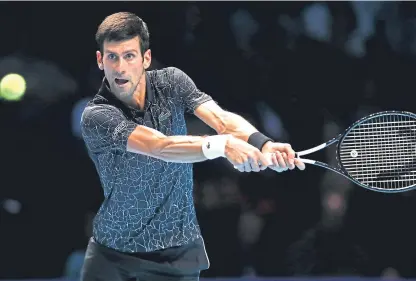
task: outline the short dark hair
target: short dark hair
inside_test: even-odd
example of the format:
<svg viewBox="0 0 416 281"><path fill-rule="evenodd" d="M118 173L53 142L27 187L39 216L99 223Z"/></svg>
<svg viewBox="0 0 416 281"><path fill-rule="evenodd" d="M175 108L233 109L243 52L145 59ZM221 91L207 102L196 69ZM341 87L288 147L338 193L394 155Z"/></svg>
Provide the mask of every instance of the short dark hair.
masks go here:
<svg viewBox="0 0 416 281"><path fill-rule="evenodd" d="M103 51L103 47L104 41L122 41L131 39L138 36L140 40L140 47L142 55L149 49L150 41L150 37L147 25L141 18L134 14L129 12L120 12L107 16L99 26L95 36L95 39L101 52Z"/></svg>

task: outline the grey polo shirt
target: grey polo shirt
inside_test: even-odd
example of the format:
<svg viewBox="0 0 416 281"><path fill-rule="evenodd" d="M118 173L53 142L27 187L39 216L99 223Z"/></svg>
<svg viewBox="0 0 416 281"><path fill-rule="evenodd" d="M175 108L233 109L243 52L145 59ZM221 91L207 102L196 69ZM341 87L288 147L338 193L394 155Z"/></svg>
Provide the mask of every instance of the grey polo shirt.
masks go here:
<svg viewBox="0 0 416 281"><path fill-rule="evenodd" d="M146 96L144 110L127 107L111 93L105 80L96 96L88 104L83 113L81 122L82 134L89 154L96 167L102 186L105 198L95 218L93 226L93 237L100 244L119 251L131 253L140 252L149 252L187 244L201 237L193 202L193 181L192 164L167 162L150 157L126 151L127 139L137 125L142 125L155 129L168 136L175 135L186 135L185 112L192 113L198 106L212 99L209 95L199 91L191 79L182 71L173 67L146 72Z"/></svg>

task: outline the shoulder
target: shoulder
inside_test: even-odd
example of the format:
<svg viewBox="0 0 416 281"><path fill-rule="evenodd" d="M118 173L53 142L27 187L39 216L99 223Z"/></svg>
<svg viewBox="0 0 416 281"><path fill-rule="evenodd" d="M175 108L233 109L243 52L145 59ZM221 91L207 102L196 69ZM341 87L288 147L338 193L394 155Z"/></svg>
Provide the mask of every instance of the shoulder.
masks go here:
<svg viewBox="0 0 416 281"><path fill-rule="evenodd" d="M104 118L110 118L115 115L119 115L122 114L122 111L113 105L107 104L96 104L93 102L89 102L84 109L81 116L81 122L85 122L88 120L101 120Z"/></svg>
<svg viewBox="0 0 416 281"><path fill-rule="evenodd" d="M150 74L156 77L167 77L171 76L176 75L179 73L184 73L182 70L176 67L170 66L172 67L165 67L160 69L148 71Z"/></svg>
<svg viewBox="0 0 416 281"><path fill-rule="evenodd" d="M156 70L148 71L149 76L154 84L161 84L174 83L181 79L187 78L188 77L185 73L185 72L180 69L176 67L167 67L160 69Z"/></svg>
<svg viewBox="0 0 416 281"><path fill-rule="evenodd" d="M100 113L116 111L118 110L117 108L111 105L101 104L88 103L84 109L82 115L86 117L90 117Z"/></svg>

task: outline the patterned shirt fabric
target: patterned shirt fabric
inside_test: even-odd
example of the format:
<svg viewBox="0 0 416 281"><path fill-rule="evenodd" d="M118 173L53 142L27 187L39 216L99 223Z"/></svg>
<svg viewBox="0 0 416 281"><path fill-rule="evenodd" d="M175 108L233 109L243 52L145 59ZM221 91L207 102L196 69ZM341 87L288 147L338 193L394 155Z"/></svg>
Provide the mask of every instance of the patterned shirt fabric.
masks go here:
<svg viewBox="0 0 416 281"><path fill-rule="evenodd" d="M198 90L193 81L182 70L172 67L146 72L146 93L144 111L126 106L111 93L105 78L98 93L87 105L82 115L81 122L82 135L89 154L96 167L104 192L104 200L95 218L93 226L93 237L99 243L110 248L126 253L150 252L173 247L185 245L202 238L193 203L193 177L192 164L167 162L147 156L126 151L128 137L138 125L150 127L168 136L187 134L185 119L185 113L193 113L198 106L212 99L210 96Z"/></svg>

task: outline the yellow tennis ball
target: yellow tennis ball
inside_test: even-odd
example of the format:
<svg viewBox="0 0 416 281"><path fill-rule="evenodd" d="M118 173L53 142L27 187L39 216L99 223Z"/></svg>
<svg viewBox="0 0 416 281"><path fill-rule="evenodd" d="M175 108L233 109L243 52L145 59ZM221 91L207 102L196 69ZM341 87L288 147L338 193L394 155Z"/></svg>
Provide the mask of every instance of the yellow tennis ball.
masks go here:
<svg viewBox="0 0 416 281"><path fill-rule="evenodd" d="M16 101L20 100L23 96L26 90L26 82L24 78L20 75L15 73L11 73L3 77L1 81L0 82L0 96L6 100L12 101Z"/></svg>

